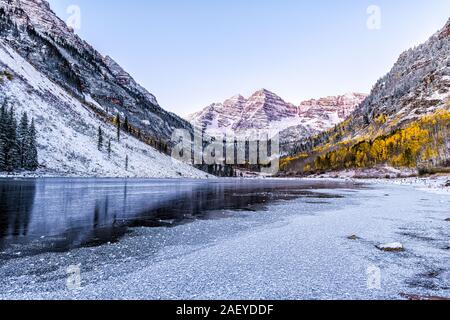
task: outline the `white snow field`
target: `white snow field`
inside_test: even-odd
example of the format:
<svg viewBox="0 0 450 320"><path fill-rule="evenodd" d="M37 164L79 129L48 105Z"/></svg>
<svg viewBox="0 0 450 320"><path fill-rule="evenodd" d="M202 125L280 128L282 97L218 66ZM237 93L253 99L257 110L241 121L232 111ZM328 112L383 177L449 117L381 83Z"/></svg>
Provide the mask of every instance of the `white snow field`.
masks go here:
<svg viewBox="0 0 450 320"><path fill-rule="evenodd" d="M117 243L93 248L83 248L64 253L46 253L29 257L20 257L0 262L0 299L401 299L410 294L450 298L450 222L445 220L450 217L450 199L447 195L424 192L413 187L388 184L370 184L359 190L320 190L327 193L343 195L343 198L301 199L270 204L265 211L260 210L251 213L235 212L225 219L203 220L170 228L138 228ZM67 289L67 266L79 264L81 269L81 287L74 290ZM375 247L386 243L402 243L404 252L385 252Z"/></svg>
<svg viewBox="0 0 450 320"><path fill-rule="evenodd" d="M106 124L96 117L92 111L38 71L23 58L3 40L0 40L0 70L7 68L13 72L14 77L12 81L4 80L0 92L0 104L6 98L10 106L14 106L17 119L22 112L26 111L30 117L35 119L38 135L38 147L40 164L44 167L43 172L49 174L68 176L138 177L176 178L180 177L201 178L207 178L206 174L158 152L154 149L132 137L123 133L119 144L116 138L116 128L112 125ZM104 144L103 151L98 151L97 145L99 125L104 133ZM107 144L109 139L113 140L111 158L108 157ZM129 160L128 170L126 170L125 159L128 154ZM91 101L92 97L86 97L86 101Z"/></svg>

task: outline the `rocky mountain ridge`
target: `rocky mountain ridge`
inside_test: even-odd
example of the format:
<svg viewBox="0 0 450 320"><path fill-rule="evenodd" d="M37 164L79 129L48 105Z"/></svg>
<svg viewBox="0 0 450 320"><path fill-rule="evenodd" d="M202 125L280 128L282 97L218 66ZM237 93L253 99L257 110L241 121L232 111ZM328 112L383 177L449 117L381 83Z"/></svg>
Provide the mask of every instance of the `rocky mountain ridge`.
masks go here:
<svg viewBox="0 0 450 320"><path fill-rule="evenodd" d="M256 92L247 99L241 95L237 95L221 103L214 103L201 111L191 115L187 119L194 125L202 128L211 135L222 134L228 131L240 136L252 130L267 130L274 133L280 133L283 142L295 141L302 138L328 129L336 125L348 117L365 98L365 94L354 93L338 96L333 96L301 102L298 106L287 102L271 91L263 89Z"/></svg>

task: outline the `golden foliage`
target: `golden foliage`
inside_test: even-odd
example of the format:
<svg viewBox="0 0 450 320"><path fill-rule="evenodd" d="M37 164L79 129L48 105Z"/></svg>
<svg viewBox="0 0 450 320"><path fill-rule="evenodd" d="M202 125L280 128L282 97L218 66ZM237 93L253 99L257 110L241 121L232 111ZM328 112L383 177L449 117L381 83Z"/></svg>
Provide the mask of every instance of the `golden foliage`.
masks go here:
<svg viewBox="0 0 450 320"><path fill-rule="evenodd" d="M448 146L450 135L450 110L441 110L432 115L424 117L400 129L394 131L387 135L379 135L374 139L365 138L352 143L348 142L334 145L321 146L308 156L304 154L299 159L306 159L307 164L304 171L311 171L308 159L313 159L314 171L322 171L355 168L366 168L381 164L388 164L394 167L417 167L422 164L426 165L433 163L448 161ZM381 127L388 121L386 116L382 115L377 117L374 123L375 127ZM289 163L298 157L284 159L283 164L284 168L288 167Z"/></svg>
<svg viewBox="0 0 450 320"><path fill-rule="evenodd" d="M303 154L299 154L293 157L289 157L283 158L280 160L280 166L281 170L283 170L291 163L297 160L308 158L309 155L305 153L301 153Z"/></svg>

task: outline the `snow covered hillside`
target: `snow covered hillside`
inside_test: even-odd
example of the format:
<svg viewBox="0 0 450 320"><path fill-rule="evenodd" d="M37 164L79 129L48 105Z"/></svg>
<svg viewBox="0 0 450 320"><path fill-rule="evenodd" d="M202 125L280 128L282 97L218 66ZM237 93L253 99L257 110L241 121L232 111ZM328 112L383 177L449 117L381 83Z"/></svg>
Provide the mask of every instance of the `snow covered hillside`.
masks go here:
<svg viewBox="0 0 450 320"><path fill-rule="evenodd" d="M374 169L387 165L391 167L414 169L419 173L448 172L450 165L450 18L445 26L422 44L402 53L392 69L375 84L370 94L343 123L332 129L298 142L284 160L282 165L286 175L300 175L314 173L333 172L337 170Z"/></svg>
<svg viewBox="0 0 450 320"><path fill-rule="evenodd" d="M0 102L7 101L8 105L15 107L16 117L26 111L29 117L35 119L38 135L39 162L45 171L61 174L86 176L129 177L181 177L206 178L206 174L158 152L154 149L134 138L123 134L121 141L117 143L115 127L102 121L85 105L37 70L4 41L0 39L0 71L6 71L12 75L11 80L4 78L0 84ZM112 151L110 158L106 150L98 151L97 144L99 127L102 127L105 142L111 140ZM128 155L128 170L126 170L126 159ZM86 96L86 101L91 98Z"/></svg>
<svg viewBox="0 0 450 320"><path fill-rule="evenodd" d="M156 97L136 82L129 73L110 57L102 54L81 38L62 20L53 12L48 2L44 0L0 0L0 37L4 40L41 73L72 95L92 103L110 116L120 115L122 119L127 118L130 126L149 138L169 144L172 134L175 129L193 130L190 124L176 115L166 111L158 103Z"/></svg>

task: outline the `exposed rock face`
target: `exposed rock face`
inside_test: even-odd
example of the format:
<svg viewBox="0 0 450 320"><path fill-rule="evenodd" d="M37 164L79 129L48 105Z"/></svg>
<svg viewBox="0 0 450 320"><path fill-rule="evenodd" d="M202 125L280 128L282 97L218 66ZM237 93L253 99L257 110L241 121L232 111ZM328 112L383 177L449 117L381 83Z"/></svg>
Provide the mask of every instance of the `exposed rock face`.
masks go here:
<svg viewBox="0 0 450 320"><path fill-rule="evenodd" d="M43 0L0 0L0 36L6 41L7 45L11 47L41 72L80 100L91 103L112 115L119 113L124 117L128 116L130 124L154 137L169 140L174 128L185 128L191 130L190 124L173 114L162 109L154 96L134 81L132 77L121 68L112 58L103 56L87 43L81 39L60 19L52 12L48 3Z"/></svg>
<svg viewBox="0 0 450 320"><path fill-rule="evenodd" d="M444 28L440 31L439 35L439 39L441 39L441 40L446 38L450 36L450 18Z"/></svg>
<svg viewBox="0 0 450 320"><path fill-rule="evenodd" d="M350 93L340 96L333 96L319 99L306 101L301 103L299 109L299 115L301 120L301 124L282 131L281 138L285 151L289 151L292 147L293 143L303 138L308 137L329 129L342 122L363 102L367 95L358 93Z"/></svg>
<svg viewBox="0 0 450 320"><path fill-rule="evenodd" d="M231 98L222 103L215 103L201 111L188 117L193 124L201 127L211 134L218 134L230 131L238 135L254 129L261 130L269 130L280 133L283 142L300 139L304 137L330 128L347 118L365 98L364 94L353 93L335 97L329 97L316 100L303 101L298 107L289 103L270 91L262 89L247 99L240 95Z"/></svg>
<svg viewBox="0 0 450 320"><path fill-rule="evenodd" d="M277 122L298 117L298 108L293 105L286 102L276 95L268 90L262 89L247 99L240 95L231 98L222 103L215 103L198 113L189 116L188 119L194 123L211 132L223 132L227 130L232 130L233 132L240 133L250 129L269 129L271 125Z"/></svg>
<svg viewBox="0 0 450 320"><path fill-rule="evenodd" d="M286 119L291 119L297 117L298 113L298 108L291 104L286 102L272 92L263 89L255 93L247 100L241 117L235 123L233 129L239 131L250 129L265 129L271 127L272 124L282 121Z"/></svg>
<svg viewBox="0 0 450 320"><path fill-rule="evenodd" d="M306 119L313 120L318 120L327 119L333 122L333 117L341 119L346 119L355 109L367 96L367 95L355 93L350 93L345 95L339 96L322 98L317 100L311 100L302 102L299 107L301 116Z"/></svg>

